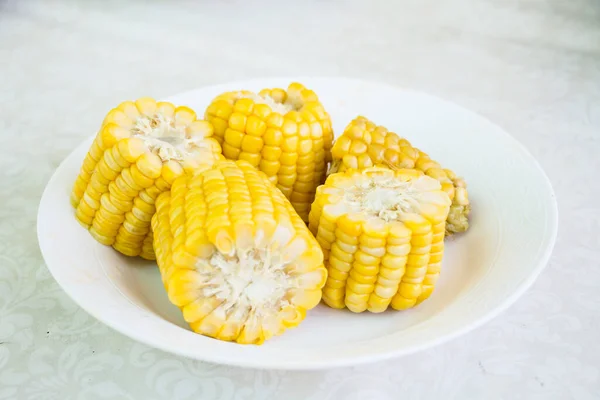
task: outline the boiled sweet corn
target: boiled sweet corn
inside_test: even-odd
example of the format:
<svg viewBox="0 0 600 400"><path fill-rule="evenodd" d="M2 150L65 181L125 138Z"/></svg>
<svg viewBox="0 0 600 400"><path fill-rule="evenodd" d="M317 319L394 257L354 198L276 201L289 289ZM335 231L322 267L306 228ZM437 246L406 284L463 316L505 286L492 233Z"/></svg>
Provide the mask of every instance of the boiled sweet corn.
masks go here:
<svg viewBox="0 0 600 400"><path fill-rule="evenodd" d="M265 173L290 201L302 219L306 222L311 204L314 198L316 187L324 181L328 161L329 162L333 136L330 118L314 92L297 83L291 83L287 89L264 89L257 94L247 91L236 91L224 93L215 98L205 111L205 118L213 124L215 137L222 146L224 157L233 160L245 160Z"/></svg>
<svg viewBox="0 0 600 400"><path fill-rule="evenodd" d="M169 189L173 181L186 170L192 170L222 158L220 144L212 137L213 131L211 124L206 121L198 120L194 111L184 106L177 107L167 102L158 102L150 98L140 98L134 102L128 101L122 103L108 113L85 159L72 191L71 202L76 210L76 218L91 234L100 243L114 247L118 251L129 256L141 256L148 259L155 259L152 245L151 218L155 211L155 199L161 193Z"/></svg>
<svg viewBox="0 0 600 400"><path fill-rule="evenodd" d="M193 331L214 338L246 344L260 344L271 337L297 325L304 319L306 311L316 306L320 301L327 273L323 265L323 254L317 242L289 202L264 174L245 161L220 161L212 167L191 176L187 174L176 179L171 190L160 195L156 201L157 211L152 220L157 261L170 301L180 308Z"/></svg>
<svg viewBox="0 0 600 400"><path fill-rule="evenodd" d="M359 116L349 123L341 136L337 139L332 148L332 154L333 160L331 173L341 172L349 168L360 169L376 166L383 166L391 168L415 168L436 179L441 183L443 189L450 197L452 204L448 218L446 228L448 234L467 231L469 224L468 218L470 211L470 205L465 181L454 174L451 170L443 169L425 153L413 147L407 140L388 130L382 126L378 126L366 118Z"/></svg>
<svg viewBox="0 0 600 400"><path fill-rule="evenodd" d="M451 202L438 181L415 169L401 169L393 170L381 167L371 167L360 171L352 169L329 175L324 185L319 187L309 217L309 227L323 250L328 276L323 292L323 301L332 308L347 308L354 312L382 312L390 306L397 310L408 309L428 298L432 292L440 271L444 246L445 224Z"/></svg>

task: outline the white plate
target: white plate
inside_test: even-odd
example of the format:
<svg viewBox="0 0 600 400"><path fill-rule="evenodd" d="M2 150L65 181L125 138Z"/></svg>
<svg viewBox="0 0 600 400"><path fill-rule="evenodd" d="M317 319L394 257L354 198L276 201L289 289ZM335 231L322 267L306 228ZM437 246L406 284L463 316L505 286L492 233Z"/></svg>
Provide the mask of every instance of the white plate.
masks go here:
<svg viewBox="0 0 600 400"><path fill-rule="evenodd" d="M415 145L466 179L473 208L470 231L448 241L439 284L430 299L411 311L354 314L320 305L310 313L301 325L259 346L240 345L216 340L193 333L186 325L177 308L169 303L154 263L125 257L97 243L76 221L68 199L72 186L92 138L75 149L61 164L47 185L40 204L38 219L38 237L43 256L53 276L72 299L88 312L114 329L134 339L165 351L201 360L245 367L292 369L312 369L359 364L411 353L441 343L475 328L495 316L510 305L529 287L548 261L557 232L557 207L550 183L533 157L512 137L482 117L455 105L431 96L373 83L347 79L295 77L238 82L198 89L175 96L167 100L193 107L201 116L214 95L227 90L285 86L294 80L302 82L317 92L331 116L335 132L339 133L353 117L362 114L406 137Z"/></svg>

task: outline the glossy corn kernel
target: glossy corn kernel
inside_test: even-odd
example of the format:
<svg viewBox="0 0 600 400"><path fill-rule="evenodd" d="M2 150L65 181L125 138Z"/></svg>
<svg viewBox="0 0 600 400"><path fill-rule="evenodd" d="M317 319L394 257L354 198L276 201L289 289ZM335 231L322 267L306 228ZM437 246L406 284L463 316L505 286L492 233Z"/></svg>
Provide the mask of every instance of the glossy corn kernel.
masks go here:
<svg viewBox="0 0 600 400"><path fill-rule="evenodd" d="M314 197L316 187L324 181L327 164L330 160L330 150L332 145L333 135L330 118L314 92L297 83L291 83L287 89L263 89L258 94L247 91L237 91L224 93L215 98L205 111L205 118L213 124L215 137L222 146L224 157L233 160L245 160L266 174L269 178L287 197L303 220L307 221L309 209Z"/></svg>
<svg viewBox="0 0 600 400"><path fill-rule="evenodd" d="M407 140L388 130L382 126L378 126L367 118L360 116L349 123L341 136L337 139L332 148L332 156L333 160L331 173L341 172L350 168L359 169L368 168L374 166L383 166L394 169L403 168L415 168L438 180L452 202L446 226L446 234L450 234L467 231L469 224L468 218L470 211L470 205L465 181L457 176L450 170L441 168L440 164L430 159L428 155L420 150L413 147Z"/></svg>
<svg viewBox="0 0 600 400"><path fill-rule="evenodd" d="M206 121L198 120L194 111L184 106L177 107L167 102L157 102L150 98L140 98L134 102L128 101L122 103L108 113L84 161L71 193L71 200L77 219L91 234L100 243L114 247L118 251L129 256L139 256L149 259L155 258L152 246L151 218L155 211L155 200L159 194L169 189L174 179L183 173L222 158L220 145L212 136L212 126Z"/></svg>
<svg viewBox="0 0 600 400"><path fill-rule="evenodd" d="M432 292L439 273L443 253L445 224L451 202L438 181L415 169L403 169L393 170L382 167L371 167L361 171L353 170L331 174L317 192L309 217L309 227L323 249L328 276L323 292L323 301L332 308L347 308L354 312L381 312L390 307L399 310L411 308L427 298Z"/></svg>
<svg viewBox="0 0 600 400"><path fill-rule="evenodd" d="M320 301L327 273L323 265L323 254L315 239L289 202L264 174L245 161L220 161L213 166L192 176L186 174L175 181L170 192L161 194L156 203L157 210L152 222L157 263L170 300L182 310L184 318L195 332L222 340L248 344L260 344L271 337L297 325L304 319L306 312L316 306Z"/></svg>

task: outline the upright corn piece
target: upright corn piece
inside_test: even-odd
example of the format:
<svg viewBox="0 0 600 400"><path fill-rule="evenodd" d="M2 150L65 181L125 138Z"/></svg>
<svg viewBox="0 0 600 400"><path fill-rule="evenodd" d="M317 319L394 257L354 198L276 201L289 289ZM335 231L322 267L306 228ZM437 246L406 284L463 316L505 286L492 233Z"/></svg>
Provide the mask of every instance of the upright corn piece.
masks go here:
<svg viewBox="0 0 600 400"><path fill-rule="evenodd" d="M297 325L304 319L306 311L316 306L320 301L327 273L323 265L323 254L315 239L283 194L260 172L246 161L222 161L192 176L186 174L174 181L171 192L162 193L157 200L157 211L152 221L157 262L170 301L182 310L184 318L195 332L222 340L248 344L260 344L271 337Z"/></svg>
<svg viewBox="0 0 600 400"><path fill-rule="evenodd" d="M118 251L129 256L141 256L148 259L155 259L152 245L151 218L155 211L155 199L160 193L169 190L173 181L186 170L192 170L222 158L220 144L212 137L213 129L209 122L197 119L194 111L184 106L177 107L167 102L157 102L150 98L140 98L134 102L128 101L122 103L108 113L85 159L72 191L71 202L76 211L76 218L91 234L100 243L114 247Z"/></svg>
<svg viewBox="0 0 600 400"><path fill-rule="evenodd" d="M332 156L333 160L331 173L340 172L350 168L359 169L368 168L372 166L383 166L394 169L403 168L415 168L438 180L452 201L451 207L446 226L447 234L451 234L466 231L469 226L468 218L470 211L470 205L465 181L454 174L451 170L442 168L440 164L430 159L428 155L420 150L413 147L407 140L388 130L382 126L378 126L366 118L359 116L349 123L342 134L335 142L332 149Z"/></svg>
<svg viewBox="0 0 600 400"><path fill-rule="evenodd" d="M327 164L330 160L330 150L332 145L333 135L330 118L314 92L297 83L291 83L287 89L263 89L258 94L244 90L223 93L214 99L205 112L205 118L213 124L215 137L223 147L223 154L229 160L245 160L266 174L291 202L294 208L306 223L317 186L324 182Z"/></svg>
<svg viewBox="0 0 600 400"><path fill-rule="evenodd" d="M413 307L430 296L439 274L444 248L445 224L451 202L438 181L414 169L393 170L374 166L361 171L353 170L331 174L318 190L309 217L309 227L323 250L328 276L323 292L323 301L332 308L347 308L354 312L382 312L390 306L398 311Z"/></svg>

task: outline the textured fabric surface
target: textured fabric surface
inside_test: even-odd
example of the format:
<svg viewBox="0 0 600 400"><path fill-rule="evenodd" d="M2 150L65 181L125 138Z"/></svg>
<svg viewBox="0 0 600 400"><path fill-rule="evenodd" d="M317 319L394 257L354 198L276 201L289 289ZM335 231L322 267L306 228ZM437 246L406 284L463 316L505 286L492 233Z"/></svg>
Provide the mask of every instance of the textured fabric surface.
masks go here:
<svg viewBox="0 0 600 400"><path fill-rule="evenodd" d="M600 267L600 210L596 174L600 168L600 3L594 0L366 1L247 2L235 1L164 2L122 1L5 1L0 1L0 369L0 399L363 399L528 399L600 399ZM414 355L372 365L315 372L254 371L206 364L173 356L135 342L102 325L68 299L47 271L38 248L35 229L37 206L45 184L58 164L77 144L95 132L105 112L123 99L149 95L159 98L204 85L238 79L277 75L341 75L381 81L434 94L479 112L506 129L533 153L550 177L559 201L559 236L551 262L530 290L505 312L482 327L441 346Z"/></svg>

